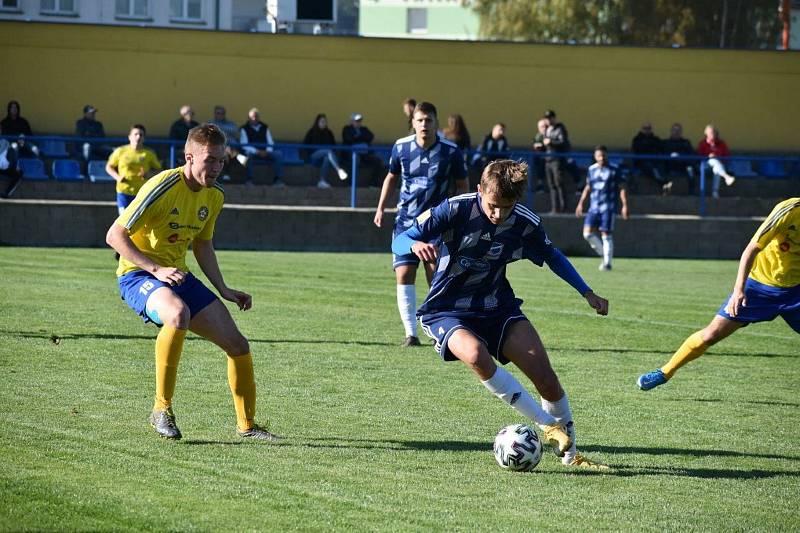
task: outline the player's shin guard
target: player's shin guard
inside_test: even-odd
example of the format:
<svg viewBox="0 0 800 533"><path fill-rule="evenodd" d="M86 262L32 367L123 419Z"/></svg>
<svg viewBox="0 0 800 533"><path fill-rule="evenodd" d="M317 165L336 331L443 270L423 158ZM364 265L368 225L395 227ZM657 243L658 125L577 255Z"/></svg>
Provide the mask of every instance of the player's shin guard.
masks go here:
<svg viewBox="0 0 800 533"><path fill-rule="evenodd" d="M503 368L498 366L493 376L488 380L482 381L483 385L491 392L524 416L530 419L539 425L552 425L557 423L556 419L544 411L531 396L525 388L517 381L515 377Z"/></svg>
<svg viewBox="0 0 800 533"><path fill-rule="evenodd" d="M698 331L688 337L672 357L667 364L662 367L661 369L665 377L669 379L674 375L677 370L689 362L701 356L706 351L709 346L703 341L701 332Z"/></svg>
<svg viewBox="0 0 800 533"><path fill-rule="evenodd" d="M164 324L160 330L156 340L155 354L156 358L156 391L153 411L163 411L170 407L176 386L177 370L187 330L175 328Z"/></svg>
<svg viewBox="0 0 800 533"><path fill-rule="evenodd" d="M252 355L248 353L240 356L228 356L227 371L229 384L233 398L237 419L237 427L239 431L247 431L253 427L255 414L256 400L256 389L252 359Z"/></svg>
<svg viewBox="0 0 800 533"><path fill-rule="evenodd" d="M583 235L584 239L588 242L591 247L599 256L603 256L603 244L600 238L596 233L590 232L584 232Z"/></svg>
<svg viewBox="0 0 800 533"><path fill-rule="evenodd" d="M406 335L416 337L417 335L416 310L416 294L415 285L403 285L397 284L397 304L401 319L403 323Z"/></svg>
<svg viewBox="0 0 800 533"><path fill-rule="evenodd" d="M602 238L602 251L603 263L610 266L613 258L614 250L614 243L612 235L604 235Z"/></svg>
<svg viewBox="0 0 800 533"><path fill-rule="evenodd" d="M564 464L568 464L574 459L577 452L576 445L576 438L572 414L567 395L565 392L561 399L551 402L542 398L542 406L544 410L558 421L572 440L572 446L565 454L562 460Z"/></svg>

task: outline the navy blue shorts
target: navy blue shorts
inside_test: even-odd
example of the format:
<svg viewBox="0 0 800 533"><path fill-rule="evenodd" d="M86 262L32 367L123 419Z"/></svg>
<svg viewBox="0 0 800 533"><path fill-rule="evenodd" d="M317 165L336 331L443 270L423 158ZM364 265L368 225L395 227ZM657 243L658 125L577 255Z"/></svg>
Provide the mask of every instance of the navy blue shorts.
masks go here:
<svg viewBox="0 0 800 533"><path fill-rule="evenodd" d="M147 310L147 301L152 293L160 287L168 287L188 306L191 318L217 299L216 295L199 280L188 272L184 282L180 285L171 286L159 280L151 274L143 270L135 270L118 278L121 297L126 303L131 308L142 318L145 323L151 322L159 326L163 324L155 310Z"/></svg>
<svg viewBox="0 0 800 533"><path fill-rule="evenodd" d="M603 212L590 212L586 213L584 221L584 226L588 226L593 228L597 228L602 232L608 233L613 232L614 227L615 213L612 211L607 211Z"/></svg>
<svg viewBox="0 0 800 533"><path fill-rule="evenodd" d="M392 268L395 269L399 266L406 265L413 265L418 266L421 260L412 251L407 254L400 255L392 254ZM392 236L393 240L398 235L404 232L407 229L395 225Z"/></svg>
<svg viewBox="0 0 800 533"><path fill-rule="evenodd" d="M129 195L117 192L116 197L117 205L120 212L124 210L135 198L135 195Z"/></svg>
<svg viewBox="0 0 800 533"><path fill-rule="evenodd" d="M510 311L487 317L474 317L438 316L434 318L427 316L422 316L420 320L424 332L436 341L435 350L446 361L458 360L456 356L452 354L447 346L449 339L456 330L463 329L469 331L483 343L494 358L504 366L510 361L502 354L502 347L510 325L516 322L528 320L518 307Z"/></svg>
<svg viewBox="0 0 800 533"><path fill-rule="evenodd" d="M784 288L769 286L748 278L745 287L746 306L740 308L737 317L732 317L725 311L725 307L730 299L730 295L720 308L717 314L730 320L747 324L773 320L780 315L794 331L800 333L800 285L789 288Z"/></svg>

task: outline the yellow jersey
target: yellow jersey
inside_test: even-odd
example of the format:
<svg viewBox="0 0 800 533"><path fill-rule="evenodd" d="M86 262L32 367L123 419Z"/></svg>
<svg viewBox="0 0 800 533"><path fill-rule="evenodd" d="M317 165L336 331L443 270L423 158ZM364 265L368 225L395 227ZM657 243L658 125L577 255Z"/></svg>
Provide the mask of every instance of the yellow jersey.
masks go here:
<svg viewBox="0 0 800 533"><path fill-rule="evenodd" d="M757 243L761 249L756 257L749 277L761 283L775 287L788 288L800 285L800 197L795 197L777 204L771 213L761 225L751 240L751 243Z"/></svg>
<svg viewBox="0 0 800 533"><path fill-rule="evenodd" d="M117 219L116 223L126 228L135 246L145 255L157 264L187 271L186 254L190 244L195 238L212 240L216 221L224 201L224 191L219 184L195 192L190 189L186 183L182 167L162 172L147 181L131 203ZM116 273L118 277L140 268L135 264L121 257Z"/></svg>
<svg viewBox="0 0 800 533"><path fill-rule="evenodd" d="M143 147L139 149L135 149L129 145L125 145L115 149L109 158L108 162L111 166L116 168L118 173L124 179L116 183L116 191L130 196L135 196L146 180L145 175L152 170L162 170L161 165L154 151L148 148Z"/></svg>

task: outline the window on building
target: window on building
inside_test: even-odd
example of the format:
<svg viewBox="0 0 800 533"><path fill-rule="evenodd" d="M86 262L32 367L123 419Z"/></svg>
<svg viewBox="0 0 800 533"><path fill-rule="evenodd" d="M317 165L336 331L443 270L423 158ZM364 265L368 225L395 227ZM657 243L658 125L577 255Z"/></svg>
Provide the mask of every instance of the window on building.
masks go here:
<svg viewBox="0 0 800 533"><path fill-rule="evenodd" d="M116 5L115 14L117 17L130 18L147 18L149 14L149 0L116 0Z"/></svg>
<svg viewBox="0 0 800 533"><path fill-rule="evenodd" d="M20 0L3 0L0 3L0 10L20 10Z"/></svg>
<svg viewBox="0 0 800 533"><path fill-rule="evenodd" d="M170 0L170 18L174 20L195 21L202 21L202 0Z"/></svg>
<svg viewBox="0 0 800 533"><path fill-rule="evenodd" d="M334 15L334 4L333 0L297 0L297 20L310 20L333 21Z"/></svg>
<svg viewBox="0 0 800 533"><path fill-rule="evenodd" d="M76 5L76 0L41 0L40 9L42 14L69 15L77 14Z"/></svg>
<svg viewBox="0 0 800 533"><path fill-rule="evenodd" d="M409 8L407 11L407 33L418 34L427 33L428 26L427 19L427 8Z"/></svg>

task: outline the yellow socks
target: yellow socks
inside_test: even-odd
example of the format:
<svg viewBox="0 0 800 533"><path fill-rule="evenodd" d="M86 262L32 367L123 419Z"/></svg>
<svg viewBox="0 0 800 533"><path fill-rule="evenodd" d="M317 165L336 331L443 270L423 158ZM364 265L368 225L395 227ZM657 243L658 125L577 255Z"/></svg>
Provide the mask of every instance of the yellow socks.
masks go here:
<svg viewBox="0 0 800 533"><path fill-rule="evenodd" d="M170 407L174 393L176 382L178 364L181 356L183 345L187 330L179 329L169 326L163 325L156 339L156 389L154 411L164 410Z"/></svg>
<svg viewBox="0 0 800 533"><path fill-rule="evenodd" d="M666 365L664 365L661 369L666 378L669 379L674 375L677 370L689 362L701 356L706 351L709 346L702 340L702 336L700 331L698 331L688 337L681 346L675 353Z"/></svg>
<svg viewBox="0 0 800 533"><path fill-rule="evenodd" d="M252 354L248 354L239 356L228 356L227 372L229 384L233 398L237 419L237 427L241 432L252 428L255 413L256 399L256 389L252 359Z"/></svg>

